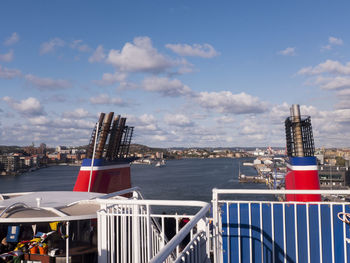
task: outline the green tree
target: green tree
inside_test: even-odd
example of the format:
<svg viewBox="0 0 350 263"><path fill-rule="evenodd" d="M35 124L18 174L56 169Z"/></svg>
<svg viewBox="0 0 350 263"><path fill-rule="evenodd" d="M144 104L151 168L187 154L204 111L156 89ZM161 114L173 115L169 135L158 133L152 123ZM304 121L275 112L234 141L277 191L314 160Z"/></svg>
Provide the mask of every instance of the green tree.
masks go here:
<svg viewBox="0 0 350 263"><path fill-rule="evenodd" d="M345 166L345 159L341 157L337 156L339 157L336 157L336 165L339 166Z"/></svg>

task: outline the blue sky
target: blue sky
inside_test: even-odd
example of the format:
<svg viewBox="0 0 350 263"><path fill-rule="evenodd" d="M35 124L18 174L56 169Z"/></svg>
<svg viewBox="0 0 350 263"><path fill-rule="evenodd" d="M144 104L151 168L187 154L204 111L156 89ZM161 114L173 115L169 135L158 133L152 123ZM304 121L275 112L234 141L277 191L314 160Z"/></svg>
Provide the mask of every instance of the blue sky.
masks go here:
<svg viewBox="0 0 350 263"><path fill-rule="evenodd" d="M216 3L209 1L77 1L2 1L0 5L0 123L1 145L25 145L44 142L51 146L86 144L100 112L114 112L128 117L128 124L135 126L134 142L154 146L166 147L177 146L285 146L284 120L289 114L289 106L294 103L302 105L302 113L312 116L316 147L349 146L350 126L350 77L349 48L350 4L346 1L221 1Z"/></svg>

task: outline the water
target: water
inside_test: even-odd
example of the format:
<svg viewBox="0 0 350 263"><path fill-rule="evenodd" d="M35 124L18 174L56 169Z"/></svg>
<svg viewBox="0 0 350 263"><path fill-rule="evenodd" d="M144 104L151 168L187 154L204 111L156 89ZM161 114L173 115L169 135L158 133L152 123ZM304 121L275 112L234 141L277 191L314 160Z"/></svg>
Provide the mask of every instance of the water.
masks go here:
<svg viewBox="0 0 350 263"><path fill-rule="evenodd" d="M224 159L193 159L171 160L167 161L166 166L159 168L152 165L132 165L131 170L132 185L140 187L145 198L150 199L191 200L197 200L210 202L212 193L212 188L245 188L243 189L254 188L263 189L267 186L260 184L240 184L238 181L238 169L239 163L253 160L249 158L232 159L226 158ZM79 171L80 167L68 166L53 166L17 176L4 176L0 177L0 193L15 192L47 191L62 190L68 191L72 190ZM257 174L253 167L248 167L240 165L241 172L248 176Z"/></svg>

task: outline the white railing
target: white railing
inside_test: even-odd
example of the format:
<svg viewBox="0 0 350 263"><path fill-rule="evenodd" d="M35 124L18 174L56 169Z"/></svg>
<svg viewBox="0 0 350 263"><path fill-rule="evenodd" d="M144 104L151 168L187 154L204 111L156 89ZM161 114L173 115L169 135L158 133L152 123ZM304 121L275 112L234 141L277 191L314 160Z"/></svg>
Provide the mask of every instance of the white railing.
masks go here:
<svg viewBox="0 0 350 263"><path fill-rule="evenodd" d="M237 195L275 195L298 194L310 194L333 195L350 196L350 190L252 190L230 189L213 189L213 233L214 263L229 262L251 262L256 261L267 262L349 262L350 252L350 246L346 243L350 235L349 227L338 218L341 213L350 213L350 203L340 202L282 202L260 201L237 201L227 197L232 194ZM225 200L220 200L221 195L225 195Z"/></svg>
<svg viewBox="0 0 350 263"><path fill-rule="evenodd" d="M195 201L139 200L109 200L98 200L102 208L98 213L98 246L99 262L121 263L128 262L186 262L187 257L195 260L190 262L205 262L209 257L209 246L207 241L209 234L209 227L207 223L206 215L211 205L205 202ZM174 215L156 214L152 213L151 208L156 206L161 207L196 207L201 209L194 215ZM168 242L166 234L169 227L174 231L175 236ZM181 228L179 220L185 217L191 220ZM175 222L175 224L170 224L170 222Z"/></svg>

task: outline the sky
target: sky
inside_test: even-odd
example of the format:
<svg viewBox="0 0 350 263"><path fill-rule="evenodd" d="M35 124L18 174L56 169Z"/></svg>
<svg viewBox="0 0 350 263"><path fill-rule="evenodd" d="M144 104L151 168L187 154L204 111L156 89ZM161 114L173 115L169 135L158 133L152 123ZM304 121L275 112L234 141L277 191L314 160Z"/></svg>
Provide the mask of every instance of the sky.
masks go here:
<svg viewBox="0 0 350 263"><path fill-rule="evenodd" d="M350 147L350 1L276 1L206 1L164 0L92 1L2 0L0 6L0 145L38 145L43 142L50 146L65 145L75 146L87 144L100 112L112 112L127 117L127 125L135 127L133 142L155 147L249 147L285 146L284 121L292 104L301 104L301 114L311 116L316 147Z"/></svg>

